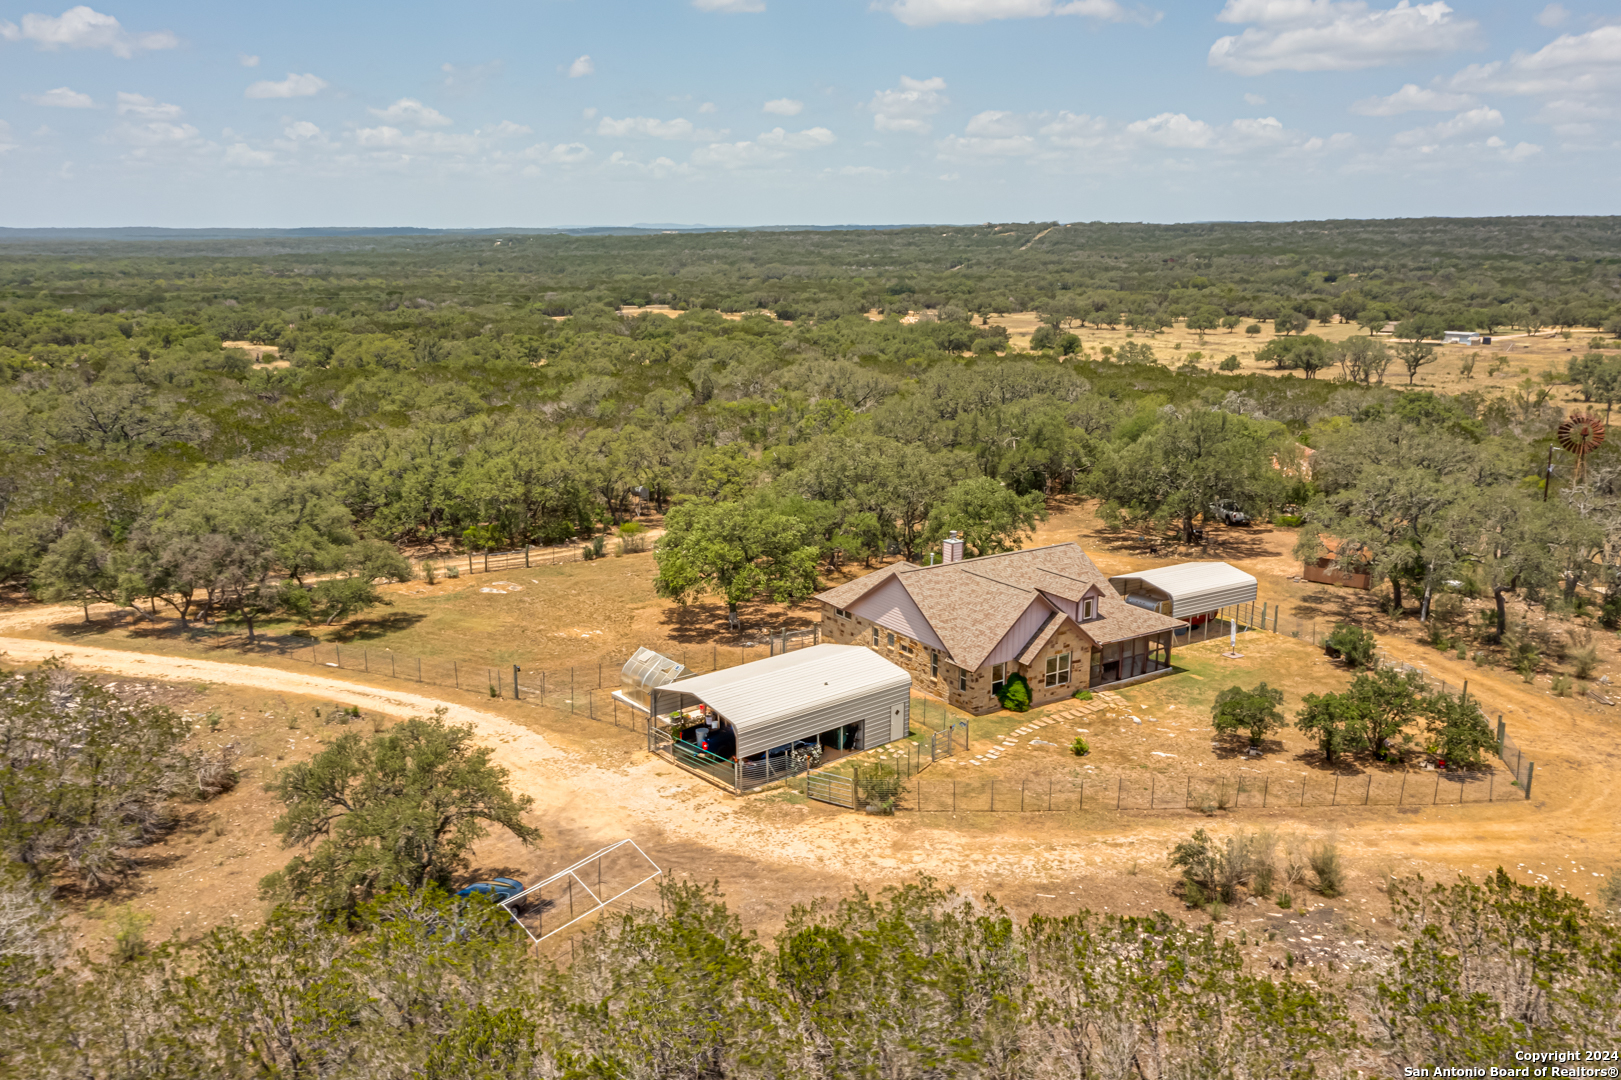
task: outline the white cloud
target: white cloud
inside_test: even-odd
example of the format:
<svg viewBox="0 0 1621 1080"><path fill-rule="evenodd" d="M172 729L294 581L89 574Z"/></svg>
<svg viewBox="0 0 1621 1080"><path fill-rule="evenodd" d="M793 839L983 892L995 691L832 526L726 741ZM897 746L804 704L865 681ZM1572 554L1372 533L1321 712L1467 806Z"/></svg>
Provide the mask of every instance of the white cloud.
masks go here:
<svg viewBox="0 0 1621 1080"><path fill-rule="evenodd" d="M763 0L693 0L693 6L701 11L721 13L757 13L762 12L767 8Z"/></svg>
<svg viewBox="0 0 1621 1080"><path fill-rule="evenodd" d="M1415 111L1445 112L1463 109L1476 103L1472 95L1419 87L1415 84L1407 83L1394 93L1384 97L1375 97L1359 100L1352 105L1350 111L1359 115L1376 116L1392 116Z"/></svg>
<svg viewBox="0 0 1621 1080"><path fill-rule="evenodd" d="M995 20L1033 18L1068 15L1085 17L1102 22L1151 24L1160 20L1162 13L1141 6L1129 7L1115 0L873 0L872 9L886 11L908 26L921 27L949 23L978 23Z"/></svg>
<svg viewBox="0 0 1621 1080"><path fill-rule="evenodd" d="M969 120L965 128L965 133L970 136L983 137L1004 137L1023 133L1025 126L1023 118L1011 112L988 110L977 114Z"/></svg>
<svg viewBox="0 0 1621 1080"><path fill-rule="evenodd" d="M41 94L24 94L23 99L37 106L74 109L95 108L95 103L90 95L74 91L64 86L49 90Z"/></svg>
<svg viewBox="0 0 1621 1080"><path fill-rule="evenodd" d="M125 123L114 129L111 135L117 140L147 148L172 147L201 142L200 131L190 124L177 124L160 121L139 124Z"/></svg>
<svg viewBox="0 0 1621 1080"><path fill-rule="evenodd" d="M419 127L429 127L448 126L453 122L436 110L413 98L401 98L385 109L368 108L369 113L390 124L408 124Z"/></svg>
<svg viewBox="0 0 1621 1080"><path fill-rule="evenodd" d="M312 74L299 74L289 73L283 81L260 81L252 84L245 90L245 97L252 99L281 99L313 96L329 86L325 80Z"/></svg>
<svg viewBox="0 0 1621 1080"><path fill-rule="evenodd" d="M178 38L171 31L131 32L124 29L115 17L97 12L88 6L80 5L67 10L58 18L35 13L22 16L20 25L0 20L0 37L7 41L32 41L40 50L53 50L64 47L78 49L103 49L126 59L141 51L171 49L179 46Z"/></svg>
<svg viewBox="0 0 1621 1080"><path fill-rule="evenodd" d="M284 134L290 139L297 140L308 140L322 138L324 134L319 127L310 121L298 121L288 125L284 130Z"/></svg>
<svg viewBox="0 0 1621 1080"><path fill-rule="evenodd" d="M1435 124L1400 132L1391 140L1395 146L1416 148L1427 151L1439 149L1442 145L1501 128L1504 124L1504 117L1498 110L1483 106L1462 112L1447 120Z"/></svg>
<svg viewBox="0 0 1621 1080"><path fill-rule="evenodd" d="M1243 100L1249 105L1258 107L1267 104L1267 100L1265 96L1254 93L1244 93Z"/></svg>
<svg viewBox="0 0 1621 1080"><path fill-rule="evenodd" d="M764 102L763 110L767 113L785 116L796 116L803 111L804 106L803 102L785 97Z"/></svg>
<svg viewBox="0 0 1621 1080"><path fill-rule="evenodd" d="M598 115L598 110L594 107L587 107L582 110L582 117L586 120L594 119Z"/></svg>
<svg viewBox="0 0 1621 1080"><path fill-rule="evenodd" d="M1610 99L1621 89L1621 26L1605 26L1583 34L1561 36L1534 53L1516 53L1508 61L1469 66L1452 78L1451 84L1455 89L1498 91L1531 96L1560 96L1589 99L1597 98Z"/></svg>
<svg viewBox="0 0 1621 1080"><path fill-rule="evenodd" d="M575 78L590 76L595 72L594 62L589 55L582 55L573 61L568 69L568 77Z"/></svg>
<svg viewBox="0 0 1621 1080"><path fill-rule="evenodd" d="M871 166L859 166L847 165L836 170L838 175L851 177L878 178L886 177L891 174L887 170Z"/></svg>
<svg viewBox="0 0 1621 1080"><path fill-rule="evenodd" d="M1559 3L1550 3L1535 17L1538 24L1547 28L1557 28L1569 20L1571 12Z"/></svg>
<svg viewBox="0 0 1621 1080"><path fill-rule="evenodd" d="M16 148L15 144L9 141L11 132L10 125L6 122L0 119L0 154Z"/></svg>
<svg viewBox="0 0 1621 1080"><path fill-rule="evenodd" d="M565 164L576 164L584 161L592 156L592 152L585 144L573 143L554 145L544 150L544 159L552 163Z"/></svg>
<svg viewBox="0 0 1621 1080"><path fill-rule="evenodd" d="M874 126L876 130L927 134L932 128L927 118L936 114L950 102L944 94L946 83L940 76L919 81L902 75L899 89L877 91L868 106L874 113Z"/></svg>
<svg viewBox="0 0 1621 1080"><path fill-rule="evenodd" d="M1037 153L1040 147L1032 136L1025 135L1015 135L1000 137L980 137L951 135L940 141L938 145L939 156L944 159L973 161L982 159L1027 156Z"/></svg>
<svg viewBox="0 0 1621 1080"><path fill-rule="evenodd" d="M1252 24L1239 35L1222 37L1213 44L1208 55L1209 65L1243 75L1258 75L1275 71L1347 71L1411 61L1426 56L1475 46L1479 39L1479 24L1472 20L1453 18L1453 9L1443 0L1416 4L1403 0L1390 9L1374 9L1362 0L1229 0L1217 17L1220 22Z"/></svg>
<svg viewBox="0 0 1621 1080"><path fill-rule="evenodd" d="M1067 111L1060 111L1055 119L1041 127L1038 133L1054 146L1069 149L1092 147L1098 145L1107 129L1106 121L1084 114L1074 114Z"/></svg>
<svg viewBox="0 0 1621 1080"><path fill-rule="evenodd" d="M491 128L478 130L477 134L498 139L533 134L533 129L528 126L505 120Z"/></svg>
<svg viewBox="0 0 1621 1080"><path fill-rule="evenodd" d="M260 62L260 57L256 55L246 54L239 55L239 63L242 67L251 68L257 67Z"/></svg>
<svg viewBox="0 0 1621 1080"><path fill-rule="evenodd" d="M146 119L159 120L175 119L182 115L183 110L176 105L158 102L154 99L140 94L120 91L117 95L117 111L119 115L132 115Z"/></svg>
<svg viewBox="0 0 1621 1080"><path fill-rule="evenodd" d="M704 102L699 107L697 111L701 114L713 114L718 111L717 106L712 102Z"/></svg>
<svg viewBox="0 0 1621 1080"><path fill-rule="evenodd" d="M228 166L249 167L266 167L276 163L275 154L271 151L255 149L244 143L236 143L226 149L225 162Z"/></svg>
<svg viewBox="0 0 1621 1080"><path fill-rule="evenodd" d="M691 122L683 118L666 121L648 117L630 117L619 119L604 116L598 123L597 134L608 136L620 137L633 135L664 139L685 139L694 137L695 129Z"/></svg>
<svg viewBox="0 0 1621 1080"><path fill-rule="evenodd" d="M1214 144L1216 137L1215 130L1207 122L1191 119L1184 113L1171 114L1167 112L1148 119L1131 122L1125 129L1127 134L1157 145L1172 148L1205 148Z"/></svg>
<svg viewBox="0 0 1621 1080"><path fill-rule="evenodd" d="M486 140L474 135L462 135L433 131L417 131L408 133L390 125L381 125L374 128L357 129L354 134L356 144L364 149L379 151L395 151L406 154L438 154L469 155L477 153L486 148Z"/></svg>
<svg viewBox="0 0 1621 1080"><path fill-rule="evenodd" d="M758 136L756 141L761 145L789 149L814 149L830 145L836 141L835 135L826 127L814 127L795 133L786 132L782 127L777 127Z"/></svg>
<svg viewBox="0 0 1621 1080"><path fill-rule="evenodd" d="M669 158L662 156L649 163L644 163L628 157L621 151L616 151L607 160L607 165L625 172L660 179L673 175L689 175L693 172L690 166L683 164L678 164Z"/></svg>
<svg viewBox="0 0 1621 1080"><path fill-rule="evenodd" d="M691 162L699 166L732 169L762 166L779 161L788 156L779 149L766 147L750 140L731 143L715 143L695 150L691 156Z"/></svg>

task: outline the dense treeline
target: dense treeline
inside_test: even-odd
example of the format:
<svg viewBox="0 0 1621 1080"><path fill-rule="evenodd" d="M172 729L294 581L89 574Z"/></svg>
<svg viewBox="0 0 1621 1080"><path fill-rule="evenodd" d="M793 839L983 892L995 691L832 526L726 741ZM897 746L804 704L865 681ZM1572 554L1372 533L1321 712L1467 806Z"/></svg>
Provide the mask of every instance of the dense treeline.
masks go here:
<svg viewBox="0 0 1621 1080"><path fill-rule="evenodd" d="M977 554L1019 542L1051 494L1095 494L1109 517L1135 529L1173 527L1192 540L1218 499L1263 516L1294 509L1346 539L1335 556L1424 594L1457 579L1539 596L1558 580L1568 592L1605 577L1616 553L1614 472L1595 456L1585 486L1543 511L1524 497L1540 467L1532 445L1558 421L1543 384L1500 395L1400 396L1383 382L1392 355L1365 335L1331 348L1305 330L1313 319L1401 320L1411 337L1394 351L1410 373L1428 361L1423 333L1453 323L1606 324L1616 312L1621 261L1608 255L1614 221L1519 220L1300 226L1016 226L839 233L291 242L309 249L241 257L234 246L101 245L70 261L8 244L0 276L0 577L47 597L194 617L290 615L332 621L376 601L375 584L413 573L389 546L490 547L591 537L648 504L673 510L661 589L682 599L701 591L803 595L821 558L921 551L948 528L967 532ZM1204 328L1269 317L1284 331L1274 362L1310 376L1339 365L1339 379L1227 376L1155 353L1154 331L1173 318ZM1424 444L1420 455L1521 516L1439 515L1417 498L1374 521L1349 494L1365 490L1362 466L1397 468L1406 431ZM1044 317L1035 352L1017 352L983 314L1026 309ZM1516 562L1488 534L1541 529L1550 513L1572 538L1553 553L1527 540ZM1620 385L1599 340L1570 376L1603 401ZM1086 351L1074 330L1124 322L1140 331L1117 350ZM1301 445L1321 449L1325 480L1311 484L1298 464ZM644 301L687 309L679 318L617 310ZM223 341L274 345L261 364ZM928 319L902 324L901 309L927 309Z"/></svg>
<svg viewBox="0 0 1621 1080"><path fill-rule="evenodd" d="M1282 945L1267 924L1195 926L1172 916L1125 917L1083 912L1018 921L996 904L921 884L794 909L783 931L767 944L746 932L714 891L668 883L648 909L606 914L555 962L536 956L500 910L483 900L457 901L434 889L393 893L363 907L356 928L285 909L251 932L221 927L192 943L150 950L128 929L115 959L97 964L82 957L57 969L46 917L7 933L0 1071L30 1078L419 1077L437 1080L615 1077L996 1077L1297 1078L1365 1075L1412 1065L1513 1065L1514 1055L1612 1047L1618 1031L1617 931L1577 900L1553 889L1519 886L1500 872L1484 881L1432 887L1420 879L1390 879L1391 920L1402 937L1392 948L1361 940L1330 951ZM1184 876L1178 888L1234 897L1256 883L1252 838L1235 837L1224 847L1201 832L1172 855ZM1348 940L1354 929L1313 919L1313 927ZM45 902L24 893L10 907Z"/></svg>

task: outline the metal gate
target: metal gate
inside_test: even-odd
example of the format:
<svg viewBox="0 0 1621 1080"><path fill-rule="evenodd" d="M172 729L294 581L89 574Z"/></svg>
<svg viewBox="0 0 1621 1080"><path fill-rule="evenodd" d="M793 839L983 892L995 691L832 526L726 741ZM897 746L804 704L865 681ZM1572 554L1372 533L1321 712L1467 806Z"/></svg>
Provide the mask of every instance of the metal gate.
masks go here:
<svg viewBox="0 0 1621 1080"><path fill-rule="evenodd" d="M966 721L958 721L933 734L930 740L930 760L934 761L944 757L952 756L959 748L967 750L968 744L968 726Z"/></svg>
<svg viewBox="0 0 1621 1080"><path fill-rule="evenodd" d="M807 797L849 809L856 809L855 786L852 779L834 774L820 774L812 773L805 776L805 793Z"/></svg>

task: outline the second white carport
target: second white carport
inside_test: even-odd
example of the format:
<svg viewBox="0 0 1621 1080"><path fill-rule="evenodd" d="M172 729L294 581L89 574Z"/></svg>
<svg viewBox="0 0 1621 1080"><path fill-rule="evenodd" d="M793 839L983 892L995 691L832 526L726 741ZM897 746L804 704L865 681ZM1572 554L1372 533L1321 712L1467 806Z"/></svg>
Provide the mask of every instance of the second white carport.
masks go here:
<svg viewBox="0 0 1621 1080"><path fill-rule="evenodd" d="M1178 619L1199 621L1224 609L1254 602L1258 591L1255 577L1224 562L1211 561L1176 564L1153 569L1111 576L1110 584L1128 603Z"/></svg>

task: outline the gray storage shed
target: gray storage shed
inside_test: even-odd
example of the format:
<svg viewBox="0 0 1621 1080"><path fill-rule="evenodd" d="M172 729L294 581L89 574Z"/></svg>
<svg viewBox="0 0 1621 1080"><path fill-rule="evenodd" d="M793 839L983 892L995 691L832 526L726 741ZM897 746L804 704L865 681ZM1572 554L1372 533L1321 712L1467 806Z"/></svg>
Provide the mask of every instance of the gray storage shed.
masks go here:
<svg viewBox="0 0 1621 1080"><path fill-rule="evenodd" d="M1110 584L1128 603L1179 619L1187 619L1216 612L1223 608L1253 602L1257 596L1257 579L1227 563L1214 561L1178 564L1109 577Z"/></svg>
<svg viewBox="0 0 1621 1080"><path fill-rule="evenodd" d="M859 724L855 749L870 749L907 736L912 678L905 670L864 647L822 644L668 684L651 690L656 724L675 711L705 704L736 736L735 756L740 761L801 740L814 740L825 733Z"/></svg>

